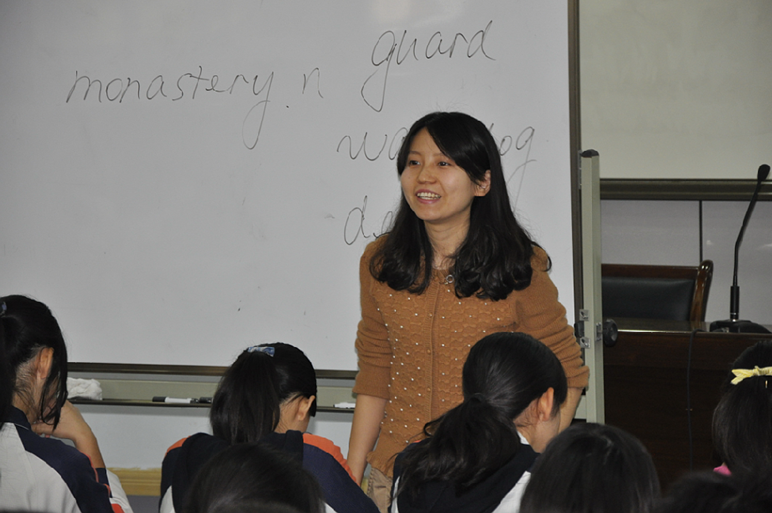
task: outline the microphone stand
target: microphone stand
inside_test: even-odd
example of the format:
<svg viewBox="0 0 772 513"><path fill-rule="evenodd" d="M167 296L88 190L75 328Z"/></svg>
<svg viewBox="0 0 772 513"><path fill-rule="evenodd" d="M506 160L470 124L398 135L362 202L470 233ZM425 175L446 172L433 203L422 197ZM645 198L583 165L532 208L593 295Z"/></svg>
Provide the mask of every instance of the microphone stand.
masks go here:
<svg viewBox="0 0 772 513"><path fill-rule="evenodd" d="M770 165L764 164L759 167L757 177L757 184L744 218L735 246L734 253L734 259L733 282L730 288L730 318L726 320L715 321L710 324L710 331L720 331L738 333L742 332L753 333L770 333L770 331L759 324L746 320L739 320L739 300L738 269L739 249L745 230L758 197L761 188L762 182L766 180L770 172Z"/></svg>

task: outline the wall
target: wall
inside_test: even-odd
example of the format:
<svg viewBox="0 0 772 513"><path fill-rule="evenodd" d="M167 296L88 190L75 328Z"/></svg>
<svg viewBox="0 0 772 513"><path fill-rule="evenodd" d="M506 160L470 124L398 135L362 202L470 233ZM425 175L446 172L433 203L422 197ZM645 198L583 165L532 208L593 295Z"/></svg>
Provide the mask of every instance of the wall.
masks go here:
<svg viewBox="0 0 772 513"><path fill-rule="evenodd" d="M743 178L754 179L759 165L772 162L772 51L772 3L767 0L728 1L724 0L582 0L580 22L582 147L599 150L601 157L601 178Z"/></svg>

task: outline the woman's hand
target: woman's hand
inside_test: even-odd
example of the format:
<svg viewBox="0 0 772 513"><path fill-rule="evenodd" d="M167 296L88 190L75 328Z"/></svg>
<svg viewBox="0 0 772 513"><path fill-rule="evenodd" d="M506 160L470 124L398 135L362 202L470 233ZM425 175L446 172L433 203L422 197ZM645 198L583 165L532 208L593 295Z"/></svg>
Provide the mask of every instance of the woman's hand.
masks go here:
<svg viewBox="0 0 772 513"><path fill-rule="evenodd" d="M79 451L87 455L91 460L92 465L96 468L104 468L105 464L98 446L97 440L90 427L86 422L77 408L67 400L61 410L60 421L54 430L53 425L40 422L34 423L32 426L33 431L38 434L71 440Z"/></svg>

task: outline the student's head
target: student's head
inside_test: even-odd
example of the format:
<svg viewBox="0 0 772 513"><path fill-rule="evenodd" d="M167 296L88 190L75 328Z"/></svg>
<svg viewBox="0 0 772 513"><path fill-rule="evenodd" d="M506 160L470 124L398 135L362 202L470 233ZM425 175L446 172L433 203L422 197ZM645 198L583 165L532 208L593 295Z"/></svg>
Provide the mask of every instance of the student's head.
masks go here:
<svg viewBox="0 0 772 513"><path fill-rule="evenodd" d="M714 411L713 420L713 442L717 453L733 474L751 475L761 472L772 473L772 340L759 342L744 351L736 360L722 387L722 396Z"/></svg>
<svg viewBox="0 0 772 513"><path fill-rule="evenodd" d="M288 454L257 443L236 444L219 453L206 463L198 473L187 497L184 513L320 513L324 511L323 493L315 478L301 464Z"/></svg>
<svg viewBox="0 0 772 513"><path fill-rule="evenodd" d="M214 395L210 416L213 434L233 444L257 441L269 432L291 429L305 431L310 417L315 415L317 387L315 371L312 364L301 350L291 345L277 342L250 347L242 352L236 360L225 372Z"/></svg>
<svg viewBox="0 0 772 513"><path fill-rule="evenodd" d="M678 480L669 491L667 495L655 508L655 513L768 513L772 511L772 475L759 475L748 478L740 478L707 471L687 474Z"/></svg>
<svg viewBox="0 0 772 513"><path fill-rule="evenodd" d="M464 402L425 426L428 441L407 452L404 459L400 490L413 495L421 484L431 480L454 481L459 492L469 489L506 464L521 448L518 429L537 452L557 432L559 424L559 409L567 394L566 378L559 360L549 348L529 335L521 333L496 333L485 337L472 347L463 368L463 386Z"/></svg>
<svg viewBox="0 0 772 513"><path fill-rule="evenodd" d="M463 367L462 382L465 405L474 409L480 402L483 408L491 408L503 419L514 422L516 427L520 429L537 452L541 451L549 440L556 435L559 423L559 410L567 395L567 382L563 368L555 354L545 345L525 333L505 333L490 334L473 346ZM532 441L529 435L535 436Z"/></svg>
<svg viewBox="0 0 772 513"><path fill-rule="evenodd" d="M8 375L5 383L12 386L12 404L24 412L30 421L40 420L58 425L61 409L67 399L67 352L62 333L56 320L47 306L40 302L25 296L13 295L0 298L0 336L5 353Z"/></svg>
<svg viewBox="0 0 772 513"><path fill-rule="evenodd" d="M659 496L660 488L656 471L649 453L637 438L616 427L592 423L578 423L568 428L552 440L536 462L521 502L521 513L649 513Z"/></svg>
<svg viewBox="0 0 772 513"><path fill-rule="evenodd" d="M511 214L511 206L503 173L499 149L491 133L482 122L469 115L458 112L433 112L422 117L411 126L403 142L397 157L397 171L401 177L410 159L411 147L417 135L425 130L429 134L440 151L466 172L472 183L486 186L485 193L475 198L471 210L472 226L476 220L497 223L502 212ZM408 214L412 211L403 195L399 213Z"/></svg>

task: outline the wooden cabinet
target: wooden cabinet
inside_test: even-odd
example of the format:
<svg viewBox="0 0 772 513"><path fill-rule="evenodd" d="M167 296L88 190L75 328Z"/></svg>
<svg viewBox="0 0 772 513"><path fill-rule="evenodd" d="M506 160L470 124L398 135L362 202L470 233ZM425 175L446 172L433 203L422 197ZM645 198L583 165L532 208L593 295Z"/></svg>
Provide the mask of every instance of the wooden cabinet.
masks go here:
<svg viewBox="0 0 772 513"><path fill-rule="evenodd" d="M720 464L713 453L711 435L712 413L719 399L721 383L729 371L732 363L743 350L760 340L771 339L772 335L716 333L707 333L708 324L686 322L618 319L619 334L616 346L604 348L605 417L607 423L625 429L640 439L652 454L664 491L682 474L690 469L690 459L695 470L712 468Z"/></svg>

